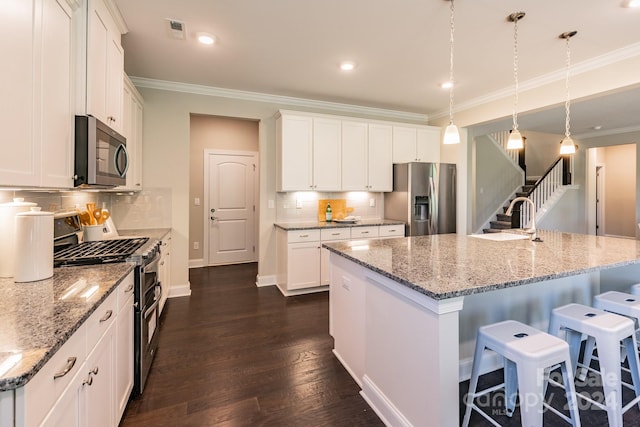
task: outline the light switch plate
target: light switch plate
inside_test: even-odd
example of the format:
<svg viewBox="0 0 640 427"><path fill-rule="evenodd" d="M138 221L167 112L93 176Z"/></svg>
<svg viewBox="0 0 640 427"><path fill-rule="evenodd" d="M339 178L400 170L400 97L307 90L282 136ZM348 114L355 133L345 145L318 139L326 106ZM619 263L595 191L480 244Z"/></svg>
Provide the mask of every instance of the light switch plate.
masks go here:
<svg viewBox="0 0 640 427"><path fill-rule="evenodd" d="M375 198L370 198L369 202L369 206L371 207L375 207Z"/></svg>
<svg viewBox="0 0 640 427"><path fill-rule="evenodd" d="M200 199L199 197L195 197L194 200L194 205L196 206L200 206Z"/></svg>
<svg viewBox="0 0 640 427"><path fill-rule="evenodd" d="M302 200L300 199L296 199L296 208L298 209L302 209L303 205L302 207Z"/></svg>

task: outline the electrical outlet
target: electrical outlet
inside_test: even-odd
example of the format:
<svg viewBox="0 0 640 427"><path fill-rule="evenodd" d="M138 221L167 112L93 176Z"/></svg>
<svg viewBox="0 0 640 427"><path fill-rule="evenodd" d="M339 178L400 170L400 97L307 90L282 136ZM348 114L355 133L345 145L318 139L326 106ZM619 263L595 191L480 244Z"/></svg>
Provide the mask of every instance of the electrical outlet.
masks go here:
<svg viewBox="0 0 640 427"><path fill-rule="evenodd" d="M195 241L193 243L193 248L194 250L198 250L199 248L199 242Z"/></svg>
<svg viewBox="0 0 640 427"><path fill-rule="evenodd" d="M302 200L300 199L296 199L296 209L302 209L303 205L302 207Z"/></svg>
<svg viewBox="0 0 640 427"><path fill-rule="evenodd" d="M195 197L194 200L194 205L196 206L200 206L200 199L199 197Z"/></svg>
<svg viewBox="0 0 640 427"><path fill-rule="evenodd" d="M369 206L371 207L375 207L375 198L370 198L369 202Z"/></svg>

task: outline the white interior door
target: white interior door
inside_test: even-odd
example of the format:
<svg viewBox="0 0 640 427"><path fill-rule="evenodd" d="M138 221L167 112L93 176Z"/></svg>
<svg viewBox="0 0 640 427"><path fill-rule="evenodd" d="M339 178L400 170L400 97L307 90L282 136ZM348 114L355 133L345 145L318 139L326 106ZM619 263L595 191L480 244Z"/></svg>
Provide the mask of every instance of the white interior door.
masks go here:
<svg viewBox="0 0 640 427"><path fill-rule="evenodd" d="M217 265L256 262L255 239L255 208L256 204L254 191L256 171L256 153L249 152L245 154L208 154L208 206L206 211L208 220L208 265Z"/></svg>

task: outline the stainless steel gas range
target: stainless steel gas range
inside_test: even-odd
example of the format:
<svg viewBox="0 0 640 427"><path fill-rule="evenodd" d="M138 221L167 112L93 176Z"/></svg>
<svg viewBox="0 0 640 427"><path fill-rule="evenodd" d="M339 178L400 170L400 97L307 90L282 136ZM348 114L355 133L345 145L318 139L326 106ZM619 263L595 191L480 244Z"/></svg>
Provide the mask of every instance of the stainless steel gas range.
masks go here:
<svg viewBox="0 0 640 427"><path fill-rule="evenodd" d="M79 235L82 230L77 212L55 215L54 224L54 267L85 265L94 265L117 262L131 262L136 263L134 289L134 378L134 392L142 393L158 346L159 306L162 290L158 278L158 267L161 245L159 240L145 237L123 238L85 242L79 242Z"/></svg>

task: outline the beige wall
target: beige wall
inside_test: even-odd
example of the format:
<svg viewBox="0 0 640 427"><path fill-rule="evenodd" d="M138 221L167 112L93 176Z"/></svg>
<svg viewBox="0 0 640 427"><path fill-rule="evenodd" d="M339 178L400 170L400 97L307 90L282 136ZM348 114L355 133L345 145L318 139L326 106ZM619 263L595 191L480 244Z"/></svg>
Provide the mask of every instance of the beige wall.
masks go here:
<svg viewBox="0 0 640 427"><path fill-rule="evenodd" d="M624 145L612 146L604 148L605 178L605 235L636 237L635 209L636 179L636 147L634 143Z"/></svg>
<svg viewBox="0 0 640 427"><path fill-rule="evenodd" d="M259 124L257 120L239 119L226 117L192 114L190 120L190 179L189 230L189 260L203 260L207 257L203 252L205 235L204 226L205 197L204 192L204 150L210 149L240 151L259 152ZM193 249L193 244L196 240L200 245L198 250ZM197 197L201 202L200 206L195 205L193 200Z"/></svg>
<svg viewBox="0 0 640 427"><path fill-rule="evenodd" d="M539 132L523 131L522 133L526 138L526 149L525 160L527 177L541 177L547 170L559 157L560 142L565 135L559 135Z"/></svg>

